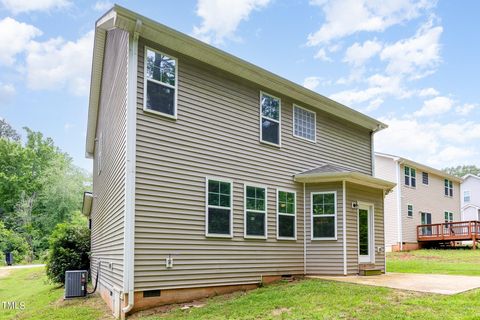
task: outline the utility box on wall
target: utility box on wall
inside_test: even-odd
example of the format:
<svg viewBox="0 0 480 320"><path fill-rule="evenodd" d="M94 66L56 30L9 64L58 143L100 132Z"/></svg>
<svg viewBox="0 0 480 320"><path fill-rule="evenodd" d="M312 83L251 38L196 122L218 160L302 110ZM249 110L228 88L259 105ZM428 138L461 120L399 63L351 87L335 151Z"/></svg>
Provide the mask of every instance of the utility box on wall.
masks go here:
<svg viewBox="0 0 480 320"><path fill-rule="evenodd" d="M66 271L65 276L65 299L69 298L80 297L85 297L87 293L87 289L88 273L86 270L74 270L72 271Z"/></svg>

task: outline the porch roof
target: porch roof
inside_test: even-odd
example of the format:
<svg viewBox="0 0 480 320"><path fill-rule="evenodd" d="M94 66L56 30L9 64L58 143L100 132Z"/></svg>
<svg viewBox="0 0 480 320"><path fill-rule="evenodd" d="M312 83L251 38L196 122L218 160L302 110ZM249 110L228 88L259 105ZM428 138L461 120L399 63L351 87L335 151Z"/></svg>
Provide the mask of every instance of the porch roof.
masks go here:
<svg viewBox="0 0 480 320"><path fill-rule="evenodd" d="M329 164L325 164L316 168L294 175L294 179L296 182L311 183L333 182L340 181L344 181L353 183L373 188L385 190L386 192L390 192L396 185L396 183L374 177L363 173L338 166Z"/></svg>

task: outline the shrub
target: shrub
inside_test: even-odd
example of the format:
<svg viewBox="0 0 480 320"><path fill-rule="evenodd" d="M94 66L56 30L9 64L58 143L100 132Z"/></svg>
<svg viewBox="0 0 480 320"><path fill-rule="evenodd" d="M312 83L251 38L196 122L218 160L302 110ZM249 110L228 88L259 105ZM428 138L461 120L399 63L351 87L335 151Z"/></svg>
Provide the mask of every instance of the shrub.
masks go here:
<svg viewBox="0 0 480 320"><path fill-rule="evenodd" d="M73 223L69 223L63 223L56 226L49 240L49 252L47 262L47 275L53 282L60 283L64 283L65 279L65 271L70 270L89 270L90 232L86 224L77 222Z"/></svg>
<svg viewBox="0 0 480 320"><path fill-rule="evenodd" d="M26 240L22 236L11 230L5 228L4 224L0 220L0 257L2 257L2 264L4 261L4 252L13 252L13 257L15 262L23 262L31 250Z"/></svg>

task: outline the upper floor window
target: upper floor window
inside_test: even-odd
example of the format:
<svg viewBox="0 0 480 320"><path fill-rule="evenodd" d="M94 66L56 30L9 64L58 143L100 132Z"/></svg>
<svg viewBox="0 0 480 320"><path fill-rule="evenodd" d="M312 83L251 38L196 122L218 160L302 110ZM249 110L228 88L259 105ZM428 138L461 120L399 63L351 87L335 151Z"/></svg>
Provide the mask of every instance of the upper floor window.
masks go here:
<svg viewBox="0 0 480 320"><path fill-rule="evenodd" d="M278 190L277 193L277 239L296 239L296 192L291 192Z"/></svg>
<svg viewBox="0 0 480 320"><path fill-rule="evenodd" d="M464 202L470 202L470 191L464 191Z"/></svg>
<svg viewBox="0 0 480 320"><path fill-rule="evenodd" d="M207 179L207 201L206 224L206 235L211 236L232 236L232 182L227 180L213 179Z"/></svg>
<svg viewBox="0 0 480 320"><path fill-rule="evenodd" d="M413 205L409 205L411 204L407 205L407 216L409 217L413 217Z"/></svg>
<svg viewBox="0 0 480 320"><path fill-rule="evenodd" d="M261 92L260 97L261 126L261 133L260 140L263 142L279 146L281 143L281 100L278 98L268 94Z"/></svg>
<svg viewBox="0 0 480 320"><path fill-rule="evenodd" d="M424 185L428 185L429 183L429 176L427 172L422 172L422 182Z"/></svg>
<svg viewBox="0 0 480 320"><path fill-rule="evenodd" d="M444 180L444 192L445 196L449 196L452 197L453 195L453 182L451 180L445 179Z"/></svg>
<svg viewBox="0 0 480 320"><path fill-rule="evenodd" d="M405 165L404 169L405 185L413 187L416 187L416 170L413 168L406 166Z"/></svg>
<svg viewBox="0 0 480 320"><path fill-rule="evenodd" d="M294 121L294 133L293 131L294 136L298 137L315 142L316 140L316 113L295 105L294 105L293 109Z"/></svg>
<svg viewBox="0 0 480 320"><path fill-rule="evenodd" d="M144 109L150 111L174 118L176 117L177 83L177 61L175 58L149 48L145 48L145 83L144 88L145 92L144 103Z"/></svg>
<svg viewBox="0 0 480 320"><path fill-rule="evenodd" d="M336 192L313 192L311 197L312 221L312 239L336 240Z"/></svg>
<svg viewBox="0 0 480 320"><path fill-rule="evenodd" d="M255 186L245 185L245 215L244 219L245 225L244 229L245 231L244 237L262 238L267 238L267 224L266 201L266 187Z"/></svg>

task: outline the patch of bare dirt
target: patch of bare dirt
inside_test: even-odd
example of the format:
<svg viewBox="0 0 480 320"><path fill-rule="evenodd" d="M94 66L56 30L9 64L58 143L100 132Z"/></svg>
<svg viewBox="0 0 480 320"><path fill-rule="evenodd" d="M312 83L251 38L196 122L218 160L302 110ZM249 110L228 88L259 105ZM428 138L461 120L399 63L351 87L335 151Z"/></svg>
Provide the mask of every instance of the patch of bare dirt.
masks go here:
<svg viewBox="0 0 480 320"><path fill-rule="evenodd" d="M4 269L0 268L0 278L2 278L8 276L8 274L9 274L11 270L9 269Z"/></svg>
<svg viewBox="0 0 480 320"><path fill-rule="evenodd" d="M280 316L285 313L290 313L291 309L290 308L286 308L285 307L281 308L277 308L272 311L272 316Z"/></svg>

